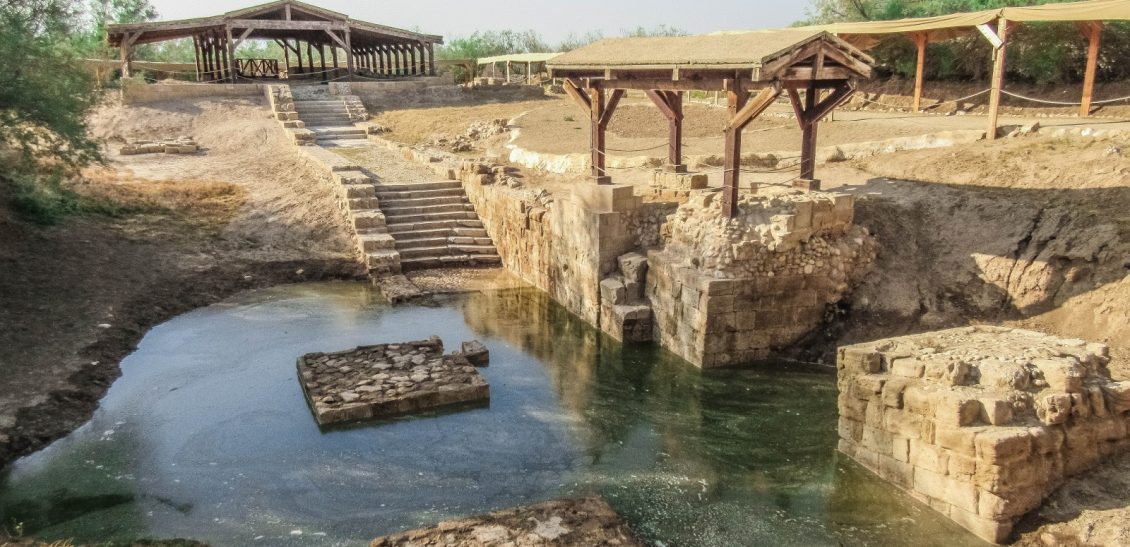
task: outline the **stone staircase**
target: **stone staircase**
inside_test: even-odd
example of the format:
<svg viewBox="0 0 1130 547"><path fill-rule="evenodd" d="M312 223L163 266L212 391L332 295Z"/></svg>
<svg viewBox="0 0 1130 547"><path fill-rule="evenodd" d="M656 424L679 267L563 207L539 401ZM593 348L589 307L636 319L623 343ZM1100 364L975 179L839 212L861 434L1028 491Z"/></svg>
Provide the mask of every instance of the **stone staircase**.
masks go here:
<svg viewBox="0 0 1130 547"><path fill-rule="evenodd" d="M367 137L365 129L354 126L357 115L351 107L349 97L340 97L332 98L328 97L316 99L294 100L294 106L300 120L304 122L305 128L314 132L316 141L329 140L365 140Z"/></svg>
<svg viewBox="0 0 1130 547"><path fill-rule="evenodd" d="M400 255L400 264L403 270L415 270L439 267L500 265L502 260L458 181L444 181L397 184L375 184L375 193L386 222L385 228L395 241L395 249Z"/></svg>

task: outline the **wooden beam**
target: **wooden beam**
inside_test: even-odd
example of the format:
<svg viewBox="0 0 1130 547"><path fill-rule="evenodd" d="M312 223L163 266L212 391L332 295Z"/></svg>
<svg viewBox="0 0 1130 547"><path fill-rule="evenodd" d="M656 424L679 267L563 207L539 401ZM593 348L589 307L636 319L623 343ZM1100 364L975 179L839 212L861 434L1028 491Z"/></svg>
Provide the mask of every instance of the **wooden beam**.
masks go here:
<svg viewBox="0 0 1130 547"><path fill-rule="evenodd" d="M682 131L683 123L682 92L670 91L647 90L646 94L660 110L668 121L669 126L668 167L677 172L685 172L686 167L682 162Z"/></svg>
<svg viewBox="0 0 1130 547"><path fill-rule="evenodd" d="M913 36L917 51L916 71L913 103L912 110L916 113L921 111L921 101L923 89L924 71L925 58L928 41L928 33L918 33Z"/></svg>
<svg viewBox="0 0 1130 547"><path fill-rule="evenodd" d="M1000 47L994 50L994 62L991 83L991 89L989 105L987 136L990 140L996 140L999 121L999 109L1005 77L1005 65L1007 54L1009 23L1007 19L999 19L996 34L1001 43Z"/></svg>
<svg viewBox="0 0 1130 547"><path fill-rule="evenodd" d="M670 120L675 118L676 114L671 106L668 102L668 98L666 94L658 90L650 90L645 90L646 96L656 105L667 119Z"/></svg>
<svg viewBox="0 0 1130 547"><path fill-rule="evenodd" d="M334 31L326 28L325 33L331 37L335 43L337 43L340 47L348 49L348 47L344 40L338 37Z"/></svg>
<svg viewBox="0 0 1130 547"><path fill-rule="evenodd" d="M193 42L196 77L197 82L201 81L203 69L202 68L202 61L200 49L199 38L197 35L193 35L192 38Z"/></svg>
<svg viewBox="0 0 1130 547"><path fill-rule="evenodd" d="M732 115L726 129L735 129L739 132L743 129L755 118L765 111L779 96L781 92L781 88L779 83L775 82L762 90L755 99L747 103L740 109Z"/></svg>
<svg viewBox="0 0 1130 547"><path fill-rule="evenodd" d="M1091 22L1088 29L1088 35L1089 43L1080 113L1080 117L1089 117L1091 112L1095 79L1096 78L1098 54L1100 49L1101 37L1103 26L1102 22Z"/></svg>
<svg viewBox="0 0 1130 547"><path fill-rule="evenodd" d="M233 19L227 21L227 25L233 28L248 28L253 27L258 29L273 30L298 30L317 31L329 29L338 30L345 30L349 27L346 23L319 21L311 21L252 19Z"/></svg>
<svg viewBox="0 0 1130 547"><path fill-rule="evenodd" d="M567 95L568 95L584 110L586 114L590 114L592 109L592 104L590 99L587 94L576 82L571 79L565 79L563 82L563 87Z"/></svg>
<svg viewBox="0 0 1130 547"><path fill-rule="evenodd" d="M802 130L802 143L800 165L800 179L814 180L815 168L818 121L813 119L813 114L816 110L819 91L811 87L805 94L805 123Z"/></svg>
<svg viewBox="0 0 1130 547"><path fill-rule="evenodd" d="M619 103L625 94L625 90L617 89L611 90L611 92L603 110L600 121L603 126L607 127Z"/></svg>
<svg viewBox="0 0 1130 547"><path fill-rule="evenodd" d="M232 48L233 52L255 29L251 28L247 28L234 42ZM228 29L228 30L230 34L230 29Z"/></svg>

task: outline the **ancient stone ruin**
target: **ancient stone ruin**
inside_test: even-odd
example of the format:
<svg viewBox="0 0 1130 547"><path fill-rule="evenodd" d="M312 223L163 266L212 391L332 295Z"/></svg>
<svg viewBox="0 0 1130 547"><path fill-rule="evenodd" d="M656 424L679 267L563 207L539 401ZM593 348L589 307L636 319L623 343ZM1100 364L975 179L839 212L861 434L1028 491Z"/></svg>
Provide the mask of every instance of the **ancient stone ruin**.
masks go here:
<svg viewBox="0 0 1130 547"><path fill-rule="evenodd" d="M119 151L120 155L133 155L157 153L174 154L195 154L199 149L192 136L180 136L176 138L153 140L130 139L127 144L121 147Z"/></svg>
<svg viewBox="0 0 1130 547"><path fill-rule="evenodd" d="M695 194L668 219L669 240L665 248L649 251L646 293L655 314L655 332L662 345L701 367L717 367L766 359L771 350L791 345L822 322L829 307L839 302L867 271L875 256L875 243L865 229L853 224L854 199L851 195L819 192L742 196L737 219L724 217L717 193L701 192Z"/></svg>
<svg viewBox="0 0 1130 547"><path fill-rule="evenodd" d="M306 397L319 425L395 416L448 406L489 400L489 386L466 357L460 353L444 355L442 340L434 336L430 340L359 347L349 351L334 353L313 353L302 356L297 363L300 380ZM471 350L476 362L486 364L486 350L481 343L474 342L463 345Z"/></svg>
<svg viewBox="0 0 1130 547"><path fill-rule="evenodd" d="M1130 423L1130 382L1113 382L1107 369L1109 351L1105 345L1060 339L1034 332L998 327L968 327L844 347L838 351L839 450L982 538L994 542L1004 541L1021 515L1040 506L1045 498L1069 476L1088 470L1107 457L1130 447L1126 429Z"/></svg>

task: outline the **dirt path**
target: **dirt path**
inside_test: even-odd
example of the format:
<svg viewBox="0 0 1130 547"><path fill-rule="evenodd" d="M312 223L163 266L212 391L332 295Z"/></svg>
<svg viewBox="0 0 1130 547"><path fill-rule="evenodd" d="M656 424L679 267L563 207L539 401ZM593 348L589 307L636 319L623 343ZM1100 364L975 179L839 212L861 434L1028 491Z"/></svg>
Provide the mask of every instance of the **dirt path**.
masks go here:
<svg viewBox="0 0 1130 547"><path fill-rule="evenodd" d="M119 204L122 212L117 216L79 215L51 228L29 224L0 206L0 296L0 372L6 380L0 384L0 467L49 443L85 422L118 372L118 361L132 350L148 328L184 312L218 301L240 291L283 283L362 276L328 186L317 183L318 174L301 163L264 107L239 101L189 101L133 108L110 105L92 116L95 135L111 140L110 170L89 173L89 180L75 188L80 194ZM205 151L191 156L152 155L120 157L113 153L121 139L193 135Z"/></svg>

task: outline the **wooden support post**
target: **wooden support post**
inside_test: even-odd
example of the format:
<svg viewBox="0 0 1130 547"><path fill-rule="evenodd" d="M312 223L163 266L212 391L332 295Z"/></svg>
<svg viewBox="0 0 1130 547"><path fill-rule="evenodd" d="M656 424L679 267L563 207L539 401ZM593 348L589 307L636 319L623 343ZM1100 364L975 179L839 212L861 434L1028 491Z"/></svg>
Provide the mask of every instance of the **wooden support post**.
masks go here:
<svg viewBox="0 0 1130 547"><path fill-rule="evenodd" d="M437 76L435 57L434 48L434 44L429 41L427 45L429 64L429 76Z"/></svg>
<svg viewBox="0 0 1130 547"><path fill-rule="evenodd" d="M318 43L317 49L319 56L320 67L322 79L323 82L328 82L330 78L327 69L324 44Z"/></svg>
<svg viewBox="0 0 1130 547"><path fill-rule="evenodd" d="M142 32L136 32L131 34L126 34L122 39L120 46L121 64L122 78L130 78L132 75L132 46L140 36Z"/></svg>
<svg viewBox="0 0 1130 547"><path fill-rule="evenodd" d="M510 60L505 62L506 72L506 80L508 84L510 83L511 79L511 64Z"/></svg>
<svg viewBox="0 0 1130 547"><path fill-rule="evenodd" d="M296 57L298 72L300 74L304 73L305 71L303 63L303 59L301 49L301 45L300 41L296 39L294 45L294 50Z"/></svg>
<svg viewBox="0 0 1130 547"><path fill-rule="evenodd" d="M688 169L682 162L683 96L683 92L655 90L646 90L645 93L660 110L667 119L669 123L668 163L666 168L674 172L685 173Z"/></svg>
<svg viewBox="0 0 1130 547"><path fill-rule="evenodd" d="M1005 77L1005 65L1007 54L1009 23L1005 18L999 19L996 33L1001 43L1000 47L995 49L988 117L987 138L991 140L996 140L999 122L999 109Z"/></svg>
<svg viewBox="0 0 1130 547"><path fill-rule="evenodd" d="M234 53L234 44L230 25L225 27L225 53L230 82L232 83L236 83L238 62L237 64ZM247 29L249 33L251 29Z"/></svg>
<svg viewBox="0 0 1130 547"><path fill-rule="evenodd" d="M800 166L800 179L813 180L815 173L816 152L818 120L805 119L802 131L802 142ZM810 115L815 110L819 91L813 86L809 86L805 93L805 113Z"/></svg>
<svg viewBox="0 0 1130 547"><path fill-rule="evenodd" d="M418 74L417 55L417 50L415 44L408 44L407 46L409 62L409 75L414 75Z"/></svg>
<svg viewBox="0 0 1130 547"><path fill-rule="evenodd" d="M196 81L200 82L202 78L202 61L200 49L199 38L196 34L192 38L193 42L196 77Z"/></svg>
<svg viewBox="0 0 1130 547"><path fill-rule="evenodd" d="M921 102L923 87L925 57L928 40L928 36L925 32L913 35L917 50L917 58L913 106L913 110L916 114L921 111Z"/></svg>
<svg viewBox="0 0 1130 547"><path fill-rule="evenodd" d="M313 74L315 71L313 56L313 48L311 43L307 40L306 47L306 53L308 68L308 74Z"/></svg>
<svg viewBox="0 0 1130 547"><path fill-rule="evenodd" d="M279 42L281 43L284 56L284 68L286 76L289 80L290 72L290 51L289 44ZM280 80L282 74L280 70Z"/></svg>
<svg viewBox="0 0 1130 547"><path fill-rule="evenodd" d="M526 62L526 81L527 85L532 85L533 83L532 66L532 62Z"/></svg>
<svg viewBox="0 0 1130 547"><path fill-rule="evenodd" d="M354 78L355 70L354 52L352 47L350 30L347 27L344 31L344 48L347 58L347 81L353 82Z"/></svg>
<svg viewBox="0 0 1130 547"><path fill-rule="evenodd" d="M605 95L603 89L596 87L590 87L585 91L590 100L590 138L591 172L596 184L610 184L610 178L606 173L606 134L605 127L600 123L603 115L605 106ZM509 83L509 62L507 62L507 74Z"/></svg>
<svg viewBox="0 0 1130 547"><path fill-rule="evenodd" d="M741 134L744 124L730 124L725 128L723 192L723 215L729 218L736 218L738 211L738 190L740 178ZM739 113L745 108L749 94L737 80L727 80L727 91L728 108L731 119L736 119Z"/></svg>
<svg viewBox="0 0 1130 547"><path fill-rule="evenodd" d="M737 217L740 179L741 141L741 133L750 122L764 112L777 98L781 92L780 84L775 82L760 92L753 100L749 100L749 94L740 80L726 79L724 86L727 93L730 120L725 128L725 149L723 167L724 171L723 190L723 214L730 218Z"/></svg>
<svg viewBox="0 0 1130 547"><path fill-rule="evenodd" d="M1080 113L1080 117L1089 117L1091 112L1092 101L1097 68L1097 63L1101 40L1101 35L1103 28L1103 24L1097 21L1088 23L1087 28L1089 43Z"/></svg>

